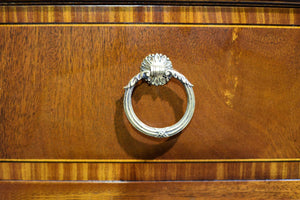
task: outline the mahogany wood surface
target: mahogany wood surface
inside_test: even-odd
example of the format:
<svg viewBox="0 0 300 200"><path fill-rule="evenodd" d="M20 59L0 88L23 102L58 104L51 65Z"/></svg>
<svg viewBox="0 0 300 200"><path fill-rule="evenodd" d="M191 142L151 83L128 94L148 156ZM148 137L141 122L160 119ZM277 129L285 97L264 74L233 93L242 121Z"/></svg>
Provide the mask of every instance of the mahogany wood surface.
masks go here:
<svg viewBox="0 0 300 200"><path fill-rule="evenodd" d="M11 26L0 26L1 76L1 122L1 139L0 154L1 158L44 159L126 159L130 158L147 159L215 159L299 158L300 148L299 120L300 116L300 81L299 76L300 50L300 28L278 27L260 28L248 26L241 27L211 26L177 26L87 25L83 26L75 25L51 26L35 25ZM173 63L174 68L186 76L194 85L196 104L194 116L188 127L180 134L169 139L155 139L142 135L130 125L123 111L123 88L134 75L138 73L140 64L144 57L156 52L168 55ZM136 89L133 95L133 103L135 111L142 121L152 126L161 127L171 125L180 119L185 112L186 96L182 85L175 79L165 86L156 87L141 83Z"/></svg>
<svg viewBox="0 0 300 200"><path fill-rule="evenodd" d="M14 23L18 24L23 23L27 24L30 23L89 23L137 23L174 24L237 24L260 25L300 25L300 8L266 7L246 7L220 6L216 5L212 6L141 6L96 6L68 5L56 6L52 5L46 6L37 6L33 5L27 6L19 6L12 5L8 6L0 6L0 23Z"/></svg>
<svg viewBox="0 0 300 200"><path fill-rule="evenodd" d="M270 179L274 180L283 179L300 179L300 163L295 161L268 162L264 161L248 162L243 161L237 162L225 162L227 161L211 162L208 161L204 162L178 162L170 160L169 162L153 162L149 161L145 162L140 161L124 162L109 161L103 162L98 161L92 162L88 160L79 162L73 160L65 161L57 160L52 162L48 162L44 160L39 160L39 162L4 162L0 163L0 180L13 180L18 181L23 180L28 181L32 180L53 181L57 180L66 181L84 181L88 180L93 181L177 181L217 180L261 180Z"/></svg>
<svg viewBox="0 0 300 200"><path fill-rule="evenodd" d="M99 199L127 199L134 200L147 199L182 200L206 199L213 200L221 199L254 200L260 199L289 200L295 200L300 198L300 185L299 181L271 181L233 182L211 182L208 181L204 182L133 182L121 183L77 182L25 182L0 182L0 199L13 200L20 199L24 200L41 199Z"/></svg>
<svg viewBox="0 0 300 200"><path fill-rule="evenodd" d="M299 80L300 58L300 9L295 1L190 1L118 1L113 2L103 1L2 1L0 8L0 199L199 199L300 199L299 181L287 181L278 179L300 179L300 109ZM175 69L181 72L195 85L196 105L195 115L189 126L180 135L167 139L155 139L144 136L132 128L124 114L122 104L123 88L138 71L142 59L147 55L156 51L169 55ZM161 127L177 122L183 114L186 104L186 96L182 85L173 79L168 85L161 87L151 87L144 83L139 84L133 95L134 108L138 116L148 124ZM91 6L92 4L115 4L120 5ZM270 178L277 181L252 181ZM231 181L227 180L252 180L248 181Z"/></svg>
<svg viewBox="0 0 300 200"><path fill-rule="evenodd" d="M198 5L203 6L214 6L218 5L227 6L234 6L239 7L237 6L258 7L299 7L300 3L296 0L162 0L119 0L113 0L115 1L107 0L75 0L77 1L71 0L29 0L31 1L25 0L1 0L0 5L140 5L168 5L185 6L183 5L192 6Z"/></svg>

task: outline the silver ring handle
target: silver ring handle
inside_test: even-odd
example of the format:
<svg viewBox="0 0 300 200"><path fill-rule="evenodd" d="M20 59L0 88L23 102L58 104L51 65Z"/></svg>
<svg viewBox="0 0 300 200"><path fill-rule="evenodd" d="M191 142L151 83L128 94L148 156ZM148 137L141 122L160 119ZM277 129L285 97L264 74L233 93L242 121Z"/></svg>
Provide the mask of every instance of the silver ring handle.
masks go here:
<svg viewBox="0 0 300 200"><path fill-rule="evenodd" d="M159 138L163 138L170 137L178 133L184 129L189 123L192 118L194 112L195 104L195 98L194 93L192 88L193 86L185 77L185 76L173 69L172 64L168 57L164 55L160 54L151 54L144 59L141 66L141 71L129 81L128 85L123 88L125 88L124 101L124 110L127 117L130 123L138 130L146 135ZM132 105L132 101L131 97L136 83L142 79L145 79L149 84L157 86L166 84L172 77L177 78L185 87L187 95L187 106L186 111L183 117L175 124L171 126L160 128L151 127L145 124L138 118L134 112Z"/></svg>

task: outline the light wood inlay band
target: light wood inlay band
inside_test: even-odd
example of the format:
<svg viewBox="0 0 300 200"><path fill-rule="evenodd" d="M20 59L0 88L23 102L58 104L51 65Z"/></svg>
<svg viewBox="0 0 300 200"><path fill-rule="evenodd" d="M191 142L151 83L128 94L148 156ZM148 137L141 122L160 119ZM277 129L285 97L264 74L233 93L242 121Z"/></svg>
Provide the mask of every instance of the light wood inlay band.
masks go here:
<svg viewBox="0 0 300 200"><path fill-rule="evenodd" d="M172 23L185 23L208 24L254 24L277 25L300 25L300 8L275 8L253 7L233 7L211 6L69 6L65 6L0 6L0 23Z"/></svg>
<svg viewBox="0 0 300 200"><path fill-rule="evenodd" d="M37 163L7 162L5 163L0 163L0 180L81 180L95 180L106 181L115 180L138 181L151 181L174 180L233 180L276 179L300 179L300 162L258 162L224 163L62 163Z"/></svg>

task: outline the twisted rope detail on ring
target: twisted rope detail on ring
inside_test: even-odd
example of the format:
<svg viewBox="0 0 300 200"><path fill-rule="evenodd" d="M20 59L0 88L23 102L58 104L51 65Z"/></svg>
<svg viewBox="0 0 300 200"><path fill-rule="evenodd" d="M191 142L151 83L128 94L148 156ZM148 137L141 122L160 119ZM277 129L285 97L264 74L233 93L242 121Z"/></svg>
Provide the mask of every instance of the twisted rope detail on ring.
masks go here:
<svg viewBox="0 0 300 200"><path fill-rule="evenodd" d="M168 133L166 131L168 130L166 128L162 128L158 129L156 128L155 130L157 134L157 137L160 138L164 138L169 137Z"/></svg>

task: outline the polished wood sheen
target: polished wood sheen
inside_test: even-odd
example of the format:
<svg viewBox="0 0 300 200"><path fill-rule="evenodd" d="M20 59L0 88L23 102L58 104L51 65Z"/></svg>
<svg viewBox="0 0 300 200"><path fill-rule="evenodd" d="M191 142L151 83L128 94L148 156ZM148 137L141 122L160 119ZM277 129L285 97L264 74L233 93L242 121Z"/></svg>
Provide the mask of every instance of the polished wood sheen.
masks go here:
<svg viewBox="0 0 300 200"><path fill-rule="evenodd" d="M75 183L65 182L29 182L25 183L21 182L6 182L0 183L0 198L8 200L23 199L21 200L42 199L97 199L132 199L136 200L145 199L183 200L200 199L211 200L224 199L252 200L256 199L295 200L300 198L300 183L297 181L284 181L276 182L272 181L244 182L212 182L207 181L203 182L145 182L141 183L137 182L117 183L102 183L96 182L92 183L88 182Z"/></svg>
<svg viewBox="0 0 300 200"><path fill-rule="evenodd" d="M296 1L230 1L176 1L75 1L0 1L0 186L0 199L190 199L300 199L299 181L286 181L286 179L300 179L300 109L299 80L300 58L300 8ZM146 55L158 52L169 55L175 69L181 72L195 85L196 107L194 117L188 127L177 136L167 139L155 139L142 135L131 126L124 115L122 101L125 85L139 70L140 63ZM141 81L133 93L133 104L136 114L149 125L161 127L173 124L181 118L185 111L186 97L183 86L175 80L162 87L151 87ZM256 181L270 179L275 181Z"/></svg>
<svg viewBox="0 0 300 200"><path fill-rule="evenodd" d="M33 158L56 159L126 159L130 158L149 159L222 159L277 158L299 158L300 149L299 120L300 80L298 76L300 59L300 30L296 28L257 28L249 26L167 26L98 25L76 26L56 26L27 25L23 26L0 26L1 70L1 141L0 152L1 158L16 158L29 159ZM147 54L157 52L163 53L169 56L175 68L187 77L195 86L196 106L194 116L188 127L180 134L169 139L155 139L142 135L130 125L123 111L123 87L139 70L140 63ZM142 82L133 93L135 111L141 120L152 126L161 127L171 125L180 119L185 112L186 96L182 85L177 80L173 80L164 87L151 87Z"/></svg>
<svg viewBox="0 0 300 200"><path fill-rule="evenodd" d="M211 6L150 6L152 5L144 6L79 6L81 5L71 6L66 5L62 6L15 6L0 6L0 23L26 23L111 23L160 23L204 24L246 24L269 25L300 25L300 8L280 8L268 7L247 7L219 6L215 5Z"/></svg>
<svg viewBox="0 0 300 200"><path fill-rule="evenodd" d="M88 160L79 162L75 160L63 161L58 160L50 162L43 160L39 160L39 162L26 162L22 161L18 162L4 162L0 163L0 180L50 180L79 181L89 180L98 181L106 181L104 180L115 181L123 180L130 181L185 181L208 180L252 180L275 179L300 179L300 162L284 161L276 162L258 161L222 162L198 162L187 162L189 161L182 162L168 161L170 162L132 161L122 162L108 161L104 162L96 161L92 162Z"/></svg>

